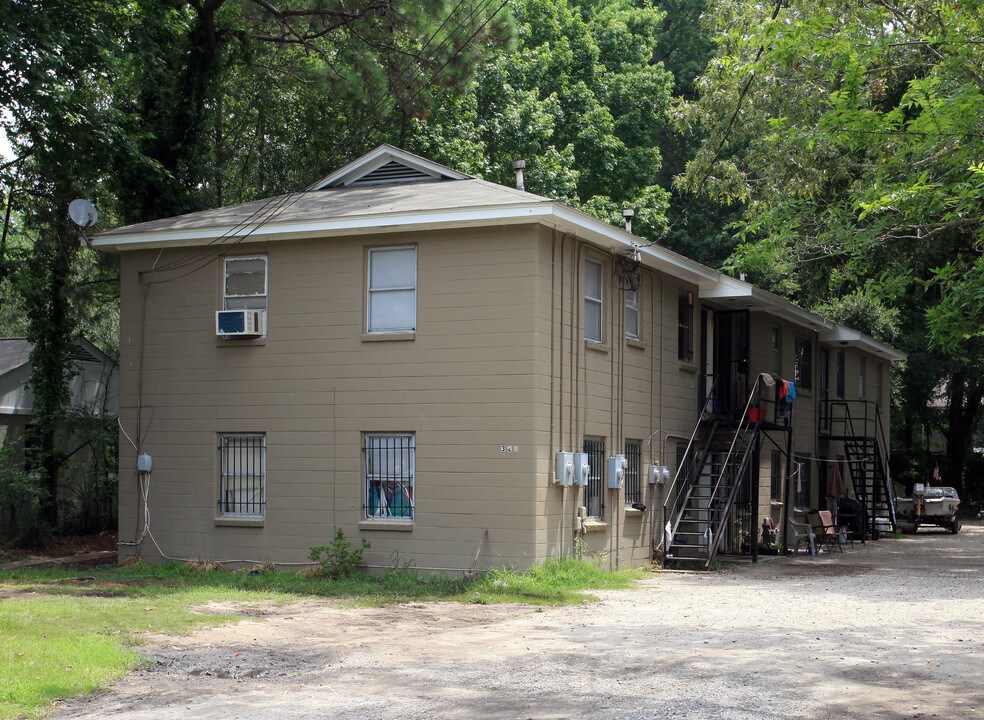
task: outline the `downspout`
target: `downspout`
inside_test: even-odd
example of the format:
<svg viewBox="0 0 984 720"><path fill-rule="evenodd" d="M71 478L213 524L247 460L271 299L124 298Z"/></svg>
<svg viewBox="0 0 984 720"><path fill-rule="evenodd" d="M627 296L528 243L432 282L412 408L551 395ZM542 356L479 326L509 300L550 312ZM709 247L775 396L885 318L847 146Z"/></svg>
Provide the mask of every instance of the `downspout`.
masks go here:
<svg viewBox="0 0 984 720"><path fill-rule="evenodd" d="M549 421L550 425L547 480L548 488L552 483L550 464L556 456L556 450L554 444L555 417L554 412L555 351L556 317L555 313L556 307L556 300L557 230L553 227L551 239L551 281L550 332L550 400ZM563 498L564 488L561 484L561 532L563 535Z"/></svg>

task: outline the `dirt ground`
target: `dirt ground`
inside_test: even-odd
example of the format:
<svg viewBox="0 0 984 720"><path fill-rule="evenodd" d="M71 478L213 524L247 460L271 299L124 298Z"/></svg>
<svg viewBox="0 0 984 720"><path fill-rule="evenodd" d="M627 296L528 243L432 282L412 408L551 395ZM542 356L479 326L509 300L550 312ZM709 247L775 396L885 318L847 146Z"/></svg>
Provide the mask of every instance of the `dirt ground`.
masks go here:
<svg viewBox="0 0 984 720"><path fill-rule="evenodd" d="M141 649L149 658L148 667L122 680L113 690L58 706L52 718L165 718L263 719L552 718L831 718L984 718L984 525L977 520L955 536L929 529L900 540L883 540L838 553L766 561L709 574L659 572L633 590L602 593L600 602L567 608L416 603L380 609L355 609L321 601L244 610L241 624L203 630L189 637L158 639Z"/></svg>

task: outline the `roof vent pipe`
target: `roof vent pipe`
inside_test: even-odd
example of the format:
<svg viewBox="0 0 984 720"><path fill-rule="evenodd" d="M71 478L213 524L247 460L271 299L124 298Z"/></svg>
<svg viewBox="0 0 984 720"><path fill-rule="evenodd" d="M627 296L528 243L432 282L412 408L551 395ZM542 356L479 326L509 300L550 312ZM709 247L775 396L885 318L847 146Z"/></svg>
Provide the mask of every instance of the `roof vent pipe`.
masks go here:
<svg viewBox="0 0 984 720"><path fill-rule="evenodd" d="M516 190L525 191L524 178L525 160L518 160L513 162L512 167L516 174Z"/></svg>
<svg viewBox="0 0 984 720"><path fill-rule="evenodd" d="M622 212L625 222L625 228L626 232L631 233L632 231L632 222L634 215L634 210L631 208L625 208Z"/></svg>

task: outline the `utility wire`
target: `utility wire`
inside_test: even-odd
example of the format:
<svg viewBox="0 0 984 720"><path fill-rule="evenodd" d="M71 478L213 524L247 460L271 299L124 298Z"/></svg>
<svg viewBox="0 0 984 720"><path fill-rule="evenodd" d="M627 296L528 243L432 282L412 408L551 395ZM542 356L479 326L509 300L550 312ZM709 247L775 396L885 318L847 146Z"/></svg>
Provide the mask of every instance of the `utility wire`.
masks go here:
<svg viewBox="0 0 984 720"><path fill-rule="evenodd" d="M712 157L708 163L707 167L691 197L678 218L675 224L679 225L686 217L710 176L715 163L720 156L734 126L741 110L746 96L755 77L754 70L749 75L741 90L735 107L729 119L728 124ZM783 0L777 0L770 22L775 21L783 5ZM764 52L764 44L759 46L753 63L757 63ZM674 226L669 224L660 237L664 238ZM650 247L658 243L658 239L652 241L641 247Z"/></svg>
<svg viewBox="0 0 984 720"><path fill-rule="evenodd" d="M205 247L190 254L144 272L144 274L175 271L190 267L189 271L171 278L154 281L147 284L160 284L184 278L206 267L234 247L242 243L257 231L287 210L305 193L316 187L314 183L302 190L293 192L279 198L271 198L246 218L207 243ZM505 6L510 0L504 0L458 48L432 73L428 82L421 85L407 102L413 102L420 94L471 42ZM493 4L494 0L488 0L473 8L469 15L447 32L444 39L433 51L437 53L453 42L459 30L471 24ZM426 50L463 4L465 0L460 0L425 43L424 48ZM377 112L384 100L395 97L392 88L373 107L373 115ZM415 68L407 80L405 87L424 72ZM416 64L411 60L404 68L396 80L402 80L408 70ZM233 236L237 238L231 243L223 242ZM378 125L378 121L367 130L367 134ZM214 250L217 245L222 245L222 250ZM248 232L237 234L249 226ZM268 209L275 204L274 208L267 214ZM257 218L262 218L259 222L255 222Z"/></svg>

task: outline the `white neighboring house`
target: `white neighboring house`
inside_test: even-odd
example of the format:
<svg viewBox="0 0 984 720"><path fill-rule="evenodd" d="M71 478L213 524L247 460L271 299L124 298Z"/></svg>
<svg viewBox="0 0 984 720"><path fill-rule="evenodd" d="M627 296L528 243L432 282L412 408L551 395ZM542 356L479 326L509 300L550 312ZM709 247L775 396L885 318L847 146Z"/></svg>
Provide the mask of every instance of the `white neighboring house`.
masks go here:
<svg viewBox="0 0 984 720"><path fill-rule="evenodd" d="M9 446L13 448L15 462L23 462L24 444L32 442L30 429L33 418L34 397L30 387L31 365L30 356L34 345L25 338L0 338L0 448ZM119 411L119 364L81 336L75 339L76 349L72 357L77 365L77 371L71 381L71 396L70 407L74 410L84 410L96 417L115 417Z"/></svg>

